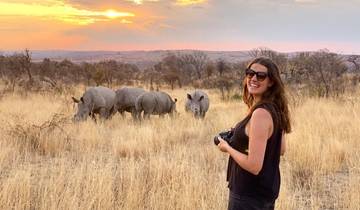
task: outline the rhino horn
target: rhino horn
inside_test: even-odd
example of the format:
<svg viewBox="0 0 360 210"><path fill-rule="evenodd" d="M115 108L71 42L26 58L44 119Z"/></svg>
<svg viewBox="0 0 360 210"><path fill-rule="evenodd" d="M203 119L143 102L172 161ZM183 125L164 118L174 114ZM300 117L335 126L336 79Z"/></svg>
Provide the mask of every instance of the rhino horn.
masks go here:
<svg viewBox="0 0 360 210"><path fill-rule="evenodd" d="M74 97L72 97L72 99L75 103L79 103L81 101L79 100Z"/></svg>

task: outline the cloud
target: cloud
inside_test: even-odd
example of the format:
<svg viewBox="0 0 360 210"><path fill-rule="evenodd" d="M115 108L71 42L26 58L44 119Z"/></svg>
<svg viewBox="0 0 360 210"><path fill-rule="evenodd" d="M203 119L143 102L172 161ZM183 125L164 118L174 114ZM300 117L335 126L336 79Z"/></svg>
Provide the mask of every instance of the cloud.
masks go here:
<svg viewBox="0 0 360 210"><path fill-rule="evenodd" d="M33 3L29 3L25 1L21 2L0 2L0 16L23 16L38 17L46 19L53 19L74 24L81 25L87 25L92 23L104 21L108 21L112 19L121 19L123 23L127 23L132 22L125 18L130 18L135 16L135 14L128 12L123 12L112 10L101 11L93 10L81 9L73 6L73 5L57 0L47 0L42 3L38 2Z"/></svg>
<svg viewBox="0 0 360 210"><path fill-rule="evenodd" d="M96 5L102 5L106 4L117 5L139 5L137 6L144 5L154 5L154 3L159 4L164 6L167 5L184 6L199 5L208 2L208 0L106 0L102 1L92 0L67 0L70 2L80 4L85 6Z"/></svg>
<svg viewBox="0 0 360 210"><path fill-rule="evenodd" d="M128 0L126 1L132 2L136 4L143 4L145 2L157 2L160 0Z"/></svg>
<svg viewBox="0 0 360 210"><path fill-rule="evenodd" d="M296 3L315 3L318 1L316 0L295 0Z"/></svg>
<svg viewBox="0 0 360 210"><path fill-rule="evenodd" d="M207 1L205 0L177 0L176 3L177 5L184 6L199 4L205 3Z"/></svg>

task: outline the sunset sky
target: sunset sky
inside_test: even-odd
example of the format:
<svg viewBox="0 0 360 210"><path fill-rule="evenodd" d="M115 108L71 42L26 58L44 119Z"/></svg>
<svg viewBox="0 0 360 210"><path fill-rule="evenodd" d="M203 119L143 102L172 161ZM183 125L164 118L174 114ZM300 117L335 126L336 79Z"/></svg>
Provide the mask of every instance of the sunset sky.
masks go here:
<svg viewBox="0 0 360 210"><path fill-rule="evenodd" d="M353 53L360 54L360 0L237 0L86 0L0 0L0 51L25 49L36 50L48 50L52 49L71 50L155 50L178 49L221 50L247 50L261 46L284 52L310 50L316 50L325 48L338 53Z"/></svg>

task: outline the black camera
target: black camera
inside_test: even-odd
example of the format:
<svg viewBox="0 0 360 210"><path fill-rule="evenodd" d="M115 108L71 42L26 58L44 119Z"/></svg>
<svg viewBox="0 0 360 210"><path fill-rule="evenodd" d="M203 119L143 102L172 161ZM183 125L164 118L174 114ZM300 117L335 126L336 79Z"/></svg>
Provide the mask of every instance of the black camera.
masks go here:
<svg viewBox="0 0 360 210"><path fill-rule="evenodd" d="M220 142L218 138L219 137L220 137L226 141L230 144L231 142L231 138L233 135L233 130L229 130L229 131L222 132L217 135L214 137L214 141L215 145L218 145Z"/></svg>

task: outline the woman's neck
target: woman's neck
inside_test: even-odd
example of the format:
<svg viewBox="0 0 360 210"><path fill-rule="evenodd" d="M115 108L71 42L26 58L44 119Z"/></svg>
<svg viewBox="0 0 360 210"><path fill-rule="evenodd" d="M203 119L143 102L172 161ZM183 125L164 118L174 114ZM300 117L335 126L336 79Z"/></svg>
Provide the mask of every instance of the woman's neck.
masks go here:
<svg viewBox="0 0 360 210"><path fill-rule="evenodd" d="M261 101L261 96L258 96L254 95L253 98L254 96L253 104L256 104Z"/></svg>

